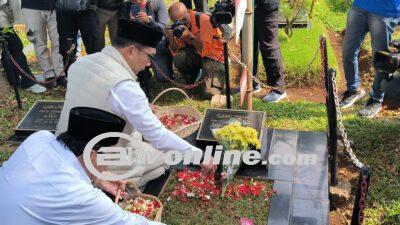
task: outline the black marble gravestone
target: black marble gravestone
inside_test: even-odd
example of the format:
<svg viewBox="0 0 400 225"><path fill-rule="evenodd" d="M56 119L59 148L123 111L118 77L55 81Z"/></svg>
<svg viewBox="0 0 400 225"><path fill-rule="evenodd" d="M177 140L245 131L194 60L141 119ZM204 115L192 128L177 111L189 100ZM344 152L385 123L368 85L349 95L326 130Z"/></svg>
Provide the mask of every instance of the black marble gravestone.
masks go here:
<svg viewBox="0 0 400 225"><path fill-rule="evenodd" d="M217 143L212 132L213 129L221 128L226 125L232 122L238 121L244 126L248 126L253 128L257 130L261 140L265 118L265 112L257 111L234 110L220 109L207 109L205 114L204 119L199 130L196 141L197 145L201 146L210 145L217 145Z"/></svg>
<svg viewBox="0 0 400 225"><path fill-rule="evenodd" d="M35 103L15 129L16 136L28 136L33 133L40 130L47 130L51 132L55 132L60 116L64 101L48 101L40 100Z"/></svg>

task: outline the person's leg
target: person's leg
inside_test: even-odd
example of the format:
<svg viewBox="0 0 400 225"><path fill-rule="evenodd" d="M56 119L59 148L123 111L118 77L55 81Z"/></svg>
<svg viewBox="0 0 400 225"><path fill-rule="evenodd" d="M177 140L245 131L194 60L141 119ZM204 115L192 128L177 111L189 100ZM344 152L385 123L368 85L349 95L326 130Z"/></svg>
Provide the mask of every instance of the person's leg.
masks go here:
<svg viewBox="0 0 400 225"><path fill-rule="evenodd" d="M66 73L68 70L70 65L75 61L75 57L74 56L76 52L76 48L69 56L68 51L69 51L71 46L70 47L71 42L76 45L76 38L78 31L78 27L74 20L75 14L73 14L57 12L56 16L57 20L57 28L59 35L59 47L60 45L59 51L63 58L63 64L64 64L66 68Z"/></svg>
<svg viewBox="0 0 400 225"><path fill-rule="evenodd" d="M98 20L96 25L96 29L97 37L94 46L97 49L103 49L105 45L105 36L106 26L109 21L110 18L109 13L111 11L100 8L97 8L96 12Z"/></svg>
<svg viewBox="0 0 400 225"><path fill-rule="evenodd" d="M46 12L47 16L47 32L48 32L51 44L51 60L55 74L58 75L63 71L63 61L62 57L59 52L59 35L57 29L56 11L48 11Z"/></svg>
<svg viewBox="0 0 400 225"><path fill-rule="evenodd" d="M255 25L257 29L257 37L259 42L259 46L267 76L268 81L268 85L277 91L281 93L285 92L285 79L282 60L282 56L279 44L278 21L278 11L268 12L260 8L256 14L257 17Z"/></svg>
<svg viewBox="0 0 400 225"><path fill-rule="evenodd" d="M24 18L27 30L33 32L33 38L32 42L34 46L35 54L42 71L45 78L51 78L55 76L50 56L49 48L48 50L47 45L47 19L44 11L40 10L28 9L23 8L22 11Z"/></svg>
<svg viewBox="0 0 400 225"><path fill-rule="evenodd" d="M160 82L165 82L168 80L166 77L173 79L173 68L172 56L167 46L168 46L166 38L163 38L161 42L158 45L156 50L155 60L155 64L157 65L152 64L155 79Z"/></svg>
<svg viewBox="0 0 400 225"><path fill-rule="evenodd" d="M354 7L352 7L348 14L346 28L345 36L343 42L342 54L343 58L343 64L346 81L347 91L352 92L357 92L359 85L358 55L359 53L360 47L368 31L367 12Z"/></svg>
<svg viewBox="0 0 400 225"><path fill-rule="evenodd" d="M95 42L97 41L96 32L97 17L95 12L91 10L91 11L88 12L83 14L79 14L80 18L77 21L78 26L81 33L83 42L85 46L87 54L91 54L97 52L98 52L102 49L97 49L95 46Z"/></svg>
<svg viewBox="0 0 400 225"><path fill-rule="evenodd" d="M345 35L343 42L342 55L343 66L345 75L347 89L344 93L340 103L340 108L349 108L356 102L365 96L365 91L359 87L358 53L359 54L360 47L368 31L367 12L354 7L352 7L349 12L347 18L346 30Z"/></svg>
<svg viewBox="0 0 400 225"><path fill-rule="evenodd" d="M195 83L201 67L202 62L201 57L197 54L193 48L189 47L184 47L186 48L181 49L173 59L174 65L179 71L182 75L187 83L191 84Z"/></svg>
<svg viewBox="0 0 400 225"><path fill-rule="evenodd" d="M114 44L117 36L118 30L118 10L114 10L116 11L112 11L111 17L108 23L108 27L109 33L111 44Z"/></svg>
<svg viewBox="0 0 400 225"><path fill-rule="evenodd" d="M215 95L225 94L224 89L225 91L225 80L224 71L225 71L223 63L209 58L203 58L202 63L202 67L204 71L204 75L205 83L202 87L202 93L203 97L208 98L210 98Z"/></svg>
<svg viewBox="0 0 400 225"><path fill-rule="evenodd" d="M369 13L368 18L368 22L371 36L372 54L373 57L377 51L381 51L385 50L389 48L389 44L391 40L391 37L399 21L398 19L389 18L385 18L371 13ZM374 84L373 82L372 90L370 94L371 98L378 101L383 102L384 94L382 90L381 83L382 81L388 74L381 72L376 70L375 75Z"/></svg>
<svg viewBox="0 0 400 225"><path fill-rule="evenodd" d="M388 49L391 36L395 29L399 21L398 19L389 18L385 18L376 14L368 13L368 25L370 32L371 36L372 54L374 56L376 52ZM360 115L368 118L372 118L376 116L380 112L382 108L382 104L384 96L384 92L382 90L381 83L387 74L382 72L376 71L374 81L370 95L370 99L368 101L366 105L363 109L359 111Z"/></svg>
<svg viewBox="0 0 400 225"><path fill-rule="evenodd" d="M257 31L258 33L257 27L255 24L263 21L258 21L263 17L255 16L254 20L254 26L253 53L253 76L257 79L259 78L258 74L259 48L259 41ZM259 84L253 80L253 91L256 90L256 91L260 90L261 92L261 88L260 84ZM255 13L259 13L257 9L255 12Z"/></svg>
<svg viewBox="0 0 400 225"><path fill-rule="evenodd" d="M151 76L150 67L146 67L144 70L140 71L137 75L140 85L140 86L144 92L147 98L150 99L149 83L151 78Z"/></svg>

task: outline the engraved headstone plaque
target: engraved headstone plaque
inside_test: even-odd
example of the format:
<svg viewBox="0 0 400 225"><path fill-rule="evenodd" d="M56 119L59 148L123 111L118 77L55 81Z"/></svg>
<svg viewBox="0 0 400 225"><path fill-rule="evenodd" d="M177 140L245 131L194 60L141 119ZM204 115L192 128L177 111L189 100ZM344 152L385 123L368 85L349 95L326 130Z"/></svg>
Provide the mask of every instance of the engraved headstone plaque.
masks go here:
<svg viewBox="0 0 400 225"><path fill-rule="evenodd" d="M234 110L220 109L207 109L197 137L197 142L202 145L207 144L212 145L217 143L211 130L221 128L226 125L232 122L238 121L244 126L248 126L253 128L257 130L261 140L264 125L265 117L265 112L257 111Z"/></svg>
<svg viewBox="0 0 400 225"><path fill-rule="evenodd" d="M61 112L64 102L62 101L50 101L40 100L35 103L22 120L15 129L15 134L18 136L27 136L37 131L43 130L47 130L51 132L55 132L60 116Z"/></svg>

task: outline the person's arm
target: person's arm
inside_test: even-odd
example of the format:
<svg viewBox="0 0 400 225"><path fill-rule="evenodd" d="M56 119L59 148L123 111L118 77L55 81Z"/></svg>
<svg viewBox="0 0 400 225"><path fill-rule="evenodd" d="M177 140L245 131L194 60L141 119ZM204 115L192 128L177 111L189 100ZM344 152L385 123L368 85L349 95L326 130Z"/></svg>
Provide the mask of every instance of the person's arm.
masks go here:
<svg viewBox="0 0 400 225"><path fill-rule="evenodd" d="M63 219L75 224L96 224L119 225L162 225L161 223L155 222L150 221L140 215L134 214L124 210L120 207L111 201L111 199L107 196L100 190L96 188L92 188L91 190L83 191L79 198L80 203L77 207L76 211L76 215L71 218L69 214Z"/></svg>
<svg viewBox="0 0 400 225"><path fill-rule="evenodd" d="M202 14L200 17L200 27L199 38L202 44L202 46L201 50L197 49L200 55L203 57L207 56L212 50L213 32L213 28L208 16Z"/></svg>
<svg viewBox="0 0 400 225"><path fill-rule="evenodd" d="M137 82L130 81L122 81L113 88L110 94L109 102L110 109L116 114L126 118L128 123L129 123L138 131L142 134L144 138L158 150L165 151L175 150L183 153L187 151L202 152L201 150L193 146L169 130L165 128L153 113L149 105L148 100Z"/></svg>
<svg viewBox="0 0 400 225"><path fill-rule="evenodd" d="M177 38L173 35L173 31L170 29L166 28L165 31L165 36L168 41L169 45L169 49L170 49L172 55L174 56L178 53L179 49L183 48L186 45L184 41Z"/></svg>
<svg viewBox="0 0 400 225"><path fill-rule="evenodd" d="M192 45L197 51L197 52L201 53L203 51L204 45L203 47L203 42L189 31L187 29L186 33L184 33L183 37L182 37L188 45Z"/></svg>
<svg viewBox="0 0 400 225"><path fill-rule="evenodd" d="M156 21L155 18L151 18L150 20L150 24L157 27L159 29L164 30L168 22L169 18L166 6L164 2L165 1L154 1L154 4L157 4L156 8L158 10L153 13L157 16L154 16L158 19Z"/></svg>

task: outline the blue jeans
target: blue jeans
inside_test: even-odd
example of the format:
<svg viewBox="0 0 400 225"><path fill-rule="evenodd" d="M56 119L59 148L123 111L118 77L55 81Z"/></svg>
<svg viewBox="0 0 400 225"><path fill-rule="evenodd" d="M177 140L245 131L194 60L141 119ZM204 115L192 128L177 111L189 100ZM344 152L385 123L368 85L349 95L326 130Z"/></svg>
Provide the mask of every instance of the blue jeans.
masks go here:
<svg viewBox="0 0 400 225"><path fill-rule="evenodd" d="M387 50L391 39L391 36L399 21L399 18L391 18L385 17L365 11L353 6L348 13L345 38L344 36L342 53L343 57L343 63L348 92L349 91L357 91L359 86L359 79L358 56L360 49L360 47L367 33L370 31L372 48L372 55L374 55L376 51ZM381 102L383 101L384 95L380 84L387 74L380 72L376 72L372 89L370 94L371 98Z"/></svg>

